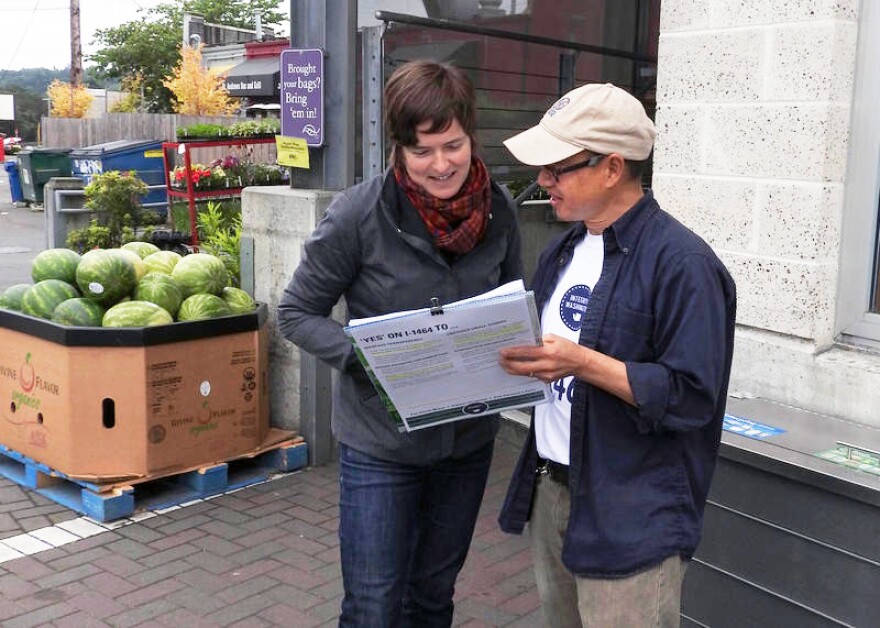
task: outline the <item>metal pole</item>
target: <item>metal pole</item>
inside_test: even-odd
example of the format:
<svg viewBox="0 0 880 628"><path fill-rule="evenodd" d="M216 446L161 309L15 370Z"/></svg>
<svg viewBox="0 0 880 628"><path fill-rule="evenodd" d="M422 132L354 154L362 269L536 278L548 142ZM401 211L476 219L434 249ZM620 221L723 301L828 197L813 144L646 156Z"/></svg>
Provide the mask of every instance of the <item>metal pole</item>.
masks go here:
<svg viewBox="0 0 880 628"><path fill-rule="evenodd" d="M325 146L309 149L310 170L291 169L291 187L313 189L340 190L353 184L354 177L356 42L357 6L355 0L290 0L291 30L291 46L295 48L321 48L325 53L324 130ZM300 407L300 430L309 444L310 465L328 463L332 458L333 442L330 427L331 372L329 366L302 351L300 369L301 402Z"/></svg>
<svg viewBox="0 0 880 628"><path fill-rule="evenodd" d="M362 143L363 165L363 178L366 180L383 172L385 166L382 97L383 84L382 41L384 25L363 28L362 33L362 122L363 134Z"/></svg>
<svg viewBox="0 0 880 628"><path fill-rule="evenodd" d="M310 170L296 169L291 179L292 187L332 190L340 190L354 184L354 166L356 47L357 6L355 0L290 0L291 26L291 46L295 48L321 48L325 54L325 89L324 94L325 132L325 146L309 150Z"/></svg>

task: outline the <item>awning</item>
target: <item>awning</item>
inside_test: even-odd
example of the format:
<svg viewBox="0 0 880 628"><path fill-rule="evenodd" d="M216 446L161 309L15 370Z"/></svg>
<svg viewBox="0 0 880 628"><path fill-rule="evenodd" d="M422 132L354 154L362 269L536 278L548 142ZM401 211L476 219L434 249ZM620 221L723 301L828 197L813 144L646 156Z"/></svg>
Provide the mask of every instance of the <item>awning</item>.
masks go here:
<svg viewBox="0 0 880 628"><path fill-rule="evenodd" d="M265 57L248 59L229 70L228 74L225 79L225 86L230 95L238 97L259 96L280 96L280 62L278 57Z"/></svg>
<svg viewBox="0 0 880 628"><path fill-rule="evenodd" d="M208 69L217 73L218 74L226 75L230 69L234 68L238 63L234 61L227 63L219 63L212 65L208 66Z"/></svg>

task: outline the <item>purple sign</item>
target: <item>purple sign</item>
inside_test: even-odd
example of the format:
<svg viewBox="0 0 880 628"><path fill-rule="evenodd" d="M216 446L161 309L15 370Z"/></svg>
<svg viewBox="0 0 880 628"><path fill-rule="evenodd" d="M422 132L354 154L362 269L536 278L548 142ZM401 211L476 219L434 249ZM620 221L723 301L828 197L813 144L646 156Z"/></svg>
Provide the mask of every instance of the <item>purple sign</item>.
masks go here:
<svg viewBox="0 0 880 628"><path fill-rule="evenodd" d="M308 146L322 146L324 137L323 120L323 51L319 49L289 49L281 52L281 104L281 136L304 138Z"/></svg>

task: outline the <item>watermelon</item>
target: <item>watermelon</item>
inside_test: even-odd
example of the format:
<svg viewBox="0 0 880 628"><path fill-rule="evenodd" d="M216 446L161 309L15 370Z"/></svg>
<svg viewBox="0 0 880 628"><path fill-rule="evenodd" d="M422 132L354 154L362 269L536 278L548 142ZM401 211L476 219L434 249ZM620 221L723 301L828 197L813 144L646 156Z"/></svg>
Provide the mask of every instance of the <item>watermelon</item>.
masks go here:
<svg viewBox="0 0 880 628"><path fill-rule="evenodd" d="M126 249L121 248L119 249L112 249L117 253L126 257L131 261L135 269L136 281L139 281L146 273L146 267L141 257L136 252Z"/></svg>
<svg viewBox="0 0 880 628"><path fill-rule="evenodd" d="M31 286L31 284L16 284L6 289L0 297L0 306L12 310L20 311L22 308L22 298L24 294Z"/></svg>
<svg viewBox="0 0 880 628"><path fill-rule="evenodd" d="M161 307L153 303L145 301L127 301L115 305L108 309L103 318L102 323L103 327L140 327L162 325L174 322L172 316Z"/></svg>
<svg viewBox="0 0 880 628"><path fill-rule="evenodd" d="M224 300L216 295L199 293L186 298L181 305L178 314L178 321L190 321L207 319L230 315L232 312Z"/></svg>
<svg viewBox="0 0 880 628"><path fill-rule="evenodd" d="M176 316L183 298L180 288L171 276L156 272L152 272L145 275L140 281L134 291L134 299L138 301L148 301L159 305L173 316Z"/></svg>
<svg viewBox="0 0 880 628"><path fill-rule="evenodd" d="M48 279L36 283L25 292L22 298L22 311L29 315L47 319L51 318L56 307L68 299L79 297L79 293L74 286L57 279Z"/></svg>
<svg viewBox="0 0 880 628"><path fill-rule="evenodd" d="M230 308L233 314L240 314L249 312L256 308L256 303L246 291L233 287L225 287L222 291L220 295Z"/></svg>
<svg viewBox="0 0 880 628"><path fill-rule="evenodd" d="M135 241L124 244L119 248L132 251L139 255L142 259L153 253L160 251L160 249L152 243Z"/></svg>
<svg viewBox="0 0 880 628"><path fill-rule="evenodd" d="M219 295L223 288L227 286L229 277L225 266L220 259L212 255L204 253L195 253L183 257L174 268L171 275L181 287L184 297L196 294L210 294Z"/></svg>
<svg viewBox="0 0 880 628"><path fill-rule="evenodd" d="M110 306L131 293L136 284L136 270L128 257L120 254L118 250L105 250L87 253L83 258L76 270L76 281L84 296L92 299L105 306Z"/></svg>
<svg viewBox="0 0 880 628"><path fill-rule="evenodd" d="M95 248L84 252L81 256L81 260L90 258L103 253L106 249Z"/></svg>
<svg viewBox="0 0 880 628"><path fill-rule="evenodd" d="M143 259L146 269L146 273L158 272L171 275L173 269L183 256L171 251L160 251L149 255Z"/></svg>
<svg viewBox="0 0 880 628"><path fill-rule="evenodd" d="M64 325L77 326L88 326L101 327L105 310L101 305L94 301L86 298L79 297L65 300L55 308L52 316L52 320Z"/></svg>
<svg viewBox="0 0 880 628"><path fill-rule="evenodd" d="M75 284L76 269L82 257L73 250L64 248L54 248L40 252L33 261L31 267L31 275L35 283L48 279L56 279L71 284Z"/></svg>

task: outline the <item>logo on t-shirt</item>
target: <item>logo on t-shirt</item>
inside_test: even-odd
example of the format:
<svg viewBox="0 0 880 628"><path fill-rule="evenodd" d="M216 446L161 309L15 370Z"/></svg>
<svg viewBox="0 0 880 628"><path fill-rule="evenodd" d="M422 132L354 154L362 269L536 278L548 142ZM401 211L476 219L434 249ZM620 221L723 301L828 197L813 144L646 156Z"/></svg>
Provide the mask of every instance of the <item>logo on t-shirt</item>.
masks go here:
<svg viewBox="0 0 880 628"><path fill-rule="evenodd" d="M573 331L579 331L586 313L591 295L591 290L587 285L581 284L576 284L567 290L561 299L559 312L561 319L568 328Z"/></svg>

